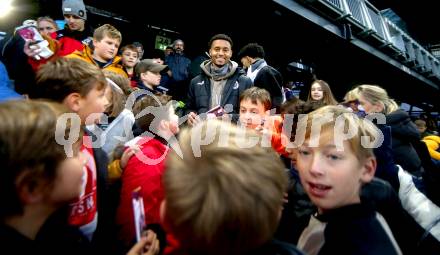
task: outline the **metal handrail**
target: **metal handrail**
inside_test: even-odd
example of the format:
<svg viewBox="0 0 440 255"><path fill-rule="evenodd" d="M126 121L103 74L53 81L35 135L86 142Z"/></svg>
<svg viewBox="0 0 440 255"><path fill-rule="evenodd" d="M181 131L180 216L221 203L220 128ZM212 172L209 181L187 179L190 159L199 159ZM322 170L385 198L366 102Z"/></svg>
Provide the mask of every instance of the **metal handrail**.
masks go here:
<svg viewBox="0 0 440 255"><path fill-rule="evenodd" d="M339 19L344 18L358 26L362 31L359 35L368 35L372 34L376 37L383 41L384 45L392 47L399 55L403 55L406 59L405 63L412 62L416 65L414 67L422 71L431 72L440 79L440 62L428 51L391 21L382 15L379 10L366 0L317 0L313 2L318 2L327 6L331 5L333 9L336 9L341 16Z"/></svg>

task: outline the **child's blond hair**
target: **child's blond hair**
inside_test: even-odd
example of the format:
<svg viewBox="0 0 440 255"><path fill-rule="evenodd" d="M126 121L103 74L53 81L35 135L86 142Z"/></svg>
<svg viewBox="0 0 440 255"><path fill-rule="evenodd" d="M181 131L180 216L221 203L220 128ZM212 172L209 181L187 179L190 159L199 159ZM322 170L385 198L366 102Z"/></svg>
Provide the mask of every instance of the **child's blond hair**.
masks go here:
<svg viewBox="0 0 440 255"><path fill-rule="evenodd" d="M376 85L360 85L356 88L358 95L361 95L364 99L373 104L382 104L384 108L383 112L384 114L388 114L397 110L399 107L398 105L393 99L389 98L388 94L386 90Z"/></svg>
<svg viewBox="0 0 440 255"><path fill-rule="evenodd" d="M332 120L323 124L321 128L320 136L325 132L330 132L333 136L337 128L335 123L339 120L343 120L344 122L343 130L339 130L339 132L347 133L350 127L354 127L357 128L353 137L347 139L348 142L351 149L359 161L363 162L366 159L370 157L374 157L373 148L378 146L364 146L362 143L362 137L372 139L374 138L374 143L380 142L380 139L378 139L380 130L370 121L364 119L360 119L357 115L340 106L324 106L308 114L306 130L305 135L305 139L311 139L312 130L312 126L315 119L318 119L330 113Z"/></svg>
<svg viewBox="0 0 440 255"><path fill-rule="evenodd" d="M122 36L119 30L118 30L113 26L109 24L105 24L95 29L93 36L93 39L97 40L95 41L100 41L106 36L110 38L119 40L120 43L122 40Z"/></svg>
<svg viewBox="0 0 440 255"><path fill-rule="evenodd" d="M183 155L181 159L175 152L171 152L163 180L166 197L166 222L170 224L172 231L181 242L185 249L194 254L239 254L255 248L269 240L276 230L282 206L283 195L287 187L287 176L278 155L271 149L257 145L243 150L238 144L259 135L251 130L239 128L229 123L214 120L199 124L192 130L187 129L181 132L179 140ZM201 157L195 157L191 147L192 133L197 133L204 137L209 134L209 130L215 130L213 142L201 147ZM220 130L228 133L220 146Z"/></svg>

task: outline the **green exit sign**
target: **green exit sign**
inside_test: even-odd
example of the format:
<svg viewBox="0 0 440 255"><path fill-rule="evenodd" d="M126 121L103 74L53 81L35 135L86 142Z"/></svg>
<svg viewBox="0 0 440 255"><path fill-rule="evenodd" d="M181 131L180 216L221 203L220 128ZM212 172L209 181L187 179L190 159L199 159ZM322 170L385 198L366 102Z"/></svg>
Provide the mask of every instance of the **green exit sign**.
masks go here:
<svg viewBox="0 0 440 255"><path fill-rule="evenodd" d="M156 36L155 45L155 49L165 50L167 46L171 45L172 41L171 38L166 37L158 35Z"/></svg>

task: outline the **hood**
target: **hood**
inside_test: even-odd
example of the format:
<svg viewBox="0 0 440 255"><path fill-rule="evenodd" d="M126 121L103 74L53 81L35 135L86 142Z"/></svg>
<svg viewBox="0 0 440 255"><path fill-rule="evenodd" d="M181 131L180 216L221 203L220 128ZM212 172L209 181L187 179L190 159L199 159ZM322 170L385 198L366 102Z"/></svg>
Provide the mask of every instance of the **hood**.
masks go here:
<svg viewBox="0 0 440 255"><path fill-rule="evenodd" d="M206 60L202 62L200 66L202 71L210 78L214 79L215 80L222 80L227 79L233 75L237 69L238 68L238 64L237 63L233 61L229 61L225 66L227 65L228 67L228 71L223 75L215 77L215 75L212 70L212 67L213 65L211 60Z"/></svg>
<svg viewBox="0 0 440 255"><path fill-rule="evenodd" d="M408 114L404 111L400 109L399 109L387 115L386 116L386 124L392 127L392 135L408 141L415 140L420 140L420 134L416 126L411 120Z"/></svg>

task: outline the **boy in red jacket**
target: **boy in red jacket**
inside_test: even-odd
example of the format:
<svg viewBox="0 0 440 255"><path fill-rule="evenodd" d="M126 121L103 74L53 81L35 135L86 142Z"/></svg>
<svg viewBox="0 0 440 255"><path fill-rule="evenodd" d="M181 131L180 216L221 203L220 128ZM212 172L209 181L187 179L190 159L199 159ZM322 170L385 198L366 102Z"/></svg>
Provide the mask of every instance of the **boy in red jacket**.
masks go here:
<svg viewBox="0 0 440 255"><path fill-rule="evenodd" d="M174 113L174 109L170 102L170 96L162 95L154 95L148 93L137 100L133 107L133 111L136 118L136 126L145 133L126 144L135 144L141 147L141 151L130 158L122 174L121 179L122 183L120 201L117 213L116 222L120 227L119 238L128 246L134 241L135 233L135 227L133 217L133 211L131 203L133 190L141 187L140 193L142 197L145 211L145 224L160 224L159 212L160 204L164 197L164 191L161 180L165 167L164 162L169 150L169 142L179 130L178 123L178 116Z"/></svg>

